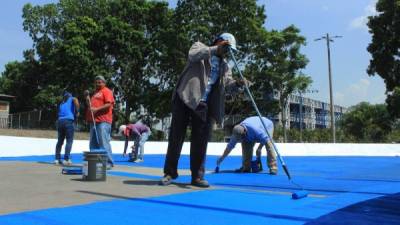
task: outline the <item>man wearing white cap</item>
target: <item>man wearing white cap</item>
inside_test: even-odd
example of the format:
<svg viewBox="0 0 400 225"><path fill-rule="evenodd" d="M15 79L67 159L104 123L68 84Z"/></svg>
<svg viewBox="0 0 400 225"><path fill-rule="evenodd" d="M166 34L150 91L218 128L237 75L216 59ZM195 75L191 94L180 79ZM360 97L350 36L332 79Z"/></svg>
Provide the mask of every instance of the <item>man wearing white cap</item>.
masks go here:
<svg viewBox="0 0 400 225"><path fill-rule="evenodd" d="M212 122L222 123L224 112L225 89L231 92L236 90L244 81L236 82L231 75L231 71L225 58L229 49L236 50L236 41L233 35L229 33L223 33L216 38L211 47L199 42L194 43L189 50L188 61L183 71L178 80L172 99L172 118L167 153L164 166L164 176L159 183L161 185L169 185L172 181L178 177L177 167L182 147L185 137L187 125L191 124L190 168L192 175L192 179L191 184L199 187L209 187L208 183L204 178L204 166L208 141Z"/></svg>
<svg viewBox="0 0 400 225"><path fill-rule="evenodd" d="M144 145L145 143L148 139L151 134L151 131L149 127L140 122L133 124L121 125L119 128L119 133L125 137L125 142L123 156L125 156L128 145L129 140L131 137L134 141L134 145L130 148L132 148L132 153L131 158L128 160L136 163L143 162L144 158Z"/></svg>

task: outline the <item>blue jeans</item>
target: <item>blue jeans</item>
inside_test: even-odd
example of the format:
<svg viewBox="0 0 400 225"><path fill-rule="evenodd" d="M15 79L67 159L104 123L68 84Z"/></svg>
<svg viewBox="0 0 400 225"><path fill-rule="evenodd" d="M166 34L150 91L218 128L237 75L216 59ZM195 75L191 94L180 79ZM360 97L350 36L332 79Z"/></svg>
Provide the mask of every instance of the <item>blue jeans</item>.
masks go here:
<svg viewBox="0 0 400 225"><path fill-rule="evenodd" d="M69 160L70 158L70 154L72 147L73 140L74 134L74 124L73 120L63 119L57 121L58 140L56 146L56 150L55 158L58 160L62 159L61 158L61 150L64 143L64 139L66 139L66 144L65 149L64 160Z"/></svg>
<svg viewBox="0 0 400 225"><path fill-rule="evenodd" d="M103 149L107 152L108 158L108 163L113 164L114 164L114 161L112 157L112 151L110 142L111 140L111 124L104 122L100 122L102 123L96 123L96 127L98 138L98 142L97 140L95 130L93 124L90 125L90 151L92 151L96 149Z"/></svg>
<svg viewBox="0 0 400 225"><path fill-rule="evenodd" d="M145 143L148 139L151 133L149 130L148 132L142 133L140 137L135 138L134 145L135 143L135 156L140 159L143 159L144 153L144 145Z"/></svg>

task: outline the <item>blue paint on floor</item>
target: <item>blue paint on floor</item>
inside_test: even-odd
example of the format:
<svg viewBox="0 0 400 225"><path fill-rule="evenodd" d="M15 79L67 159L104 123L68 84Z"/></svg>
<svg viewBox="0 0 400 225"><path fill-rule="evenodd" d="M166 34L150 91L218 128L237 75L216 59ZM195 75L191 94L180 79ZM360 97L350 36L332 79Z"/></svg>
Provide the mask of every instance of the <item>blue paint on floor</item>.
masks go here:
<svg viewBox="0 0 400 225"><path fill-rule="evenodd" d="M83 224L87 225L110 224L117 224L121 225L128 224L147 224L151 225L158 224L194 225L207 224L232 225L255 224L303 224L315 218L326 211L310 210L300 214L298 212L299 208L305 208L312 209L312 203L318 199L310 198L294 202L287 198L270 194L245 192L228 190L210 190L181 194L171 195L154 198L145 198L147 199L136 198L119 200L107 201L71 207L49 209L8 215L0 217L0 224L15 225L24 224L47 225L51 224L58 225L70 225ZM102 193L89 192L86 194L103 195Z"/></svg>
<svg viewBox="0 0 400 225"><path fill-rule="evenodd" d="M342 224L352 224L373 225L377 224L392 225L396 225L400 224L400 215L399 211L400 201L400 192L395 194L389 195L376 198L356 203L352 205L345 207L316 219L307 223L306 225L334 225L339 223Z"/></svg>
<svg viewBox="0 0 400 225"><path fill-rule="evenodd" d="M367 157L359 156L345 157L341 156L317 157L300 157L286 156L284 158L290 170L293 175L318 176L334 177L344 179L356 179L358 175L362 175L363 179L393 180L392 174L394 173L389 171L393 166L400 168L400 157ZM144 162L138 163L128 162L128 157L124 157L120 154L112 154L117 165L140 166L158 168L162 168L165 159L165 155L145 155ZM13 157L0 157L0 161L19 161L42 162L52 163L55 160L53 155L35 156ZM241 157L237 156L229 156L224 161L220 167L220 171L231 171L241 166ZM214 170L218 156L208 155L205 166L207 170ZM190 169L190 159L188 155L182 155L179 161L179 169ZM71 158L74 163L81 163L83 158L82 154L71 154ZM266 170L266 158L262 156L262 161ZM398 175L396 181L400 181L400 177ZM385 174L388 170L390 174Z"/></svg>
<svg viewBox="0 0 400 225"><path fill-rule="evenodd" d="M375 199L382 199L389 202L390 209L400 211L399 205L390 205L391 199L386 197L395 195L400 189L400 157L284 157L295 182L302 185L309 193L309 197L298 200L291 200L291 193L301 189L289 181L281 169L278 176L269 175L265 171L255 174L241 174L233 173L234 169L240 167L241 157L228 157L220 167L221 173L216 174L212 172L215 168L216 156L208 156L206 166L208 172L206 178L212 186L222 188L217 190L204 190L182 194L169 195L153 198L128 198L120 196L110 196L119 200L97 202L84 205L61 208L55 208L0 216L0 224L10 225L17 224L52 224L56 225L83 224L135 224L139 225L152 224L256 224L317 224L318 219L336 218L329 220L331 225L338 221L335 213L350 215L354 220L356 224L366 224L361 220L369 217L363 217L363 211L354 209L365 209L365 204L371 208ZM141 166L159 168L161 174L165 155L146 155L143 163L131 163L120 155L113 155L117 164L137 167ZM118 171L116 169L107 172L112 176L120 176L126 179L122 185L129 184L129 179L157 180L161 177L151 175ZM53 156L31 156L27 157L16 157L0 158L0 162L11 160L50 163L54 160ZM180 158L179 169L190 169L189 156L185 155ZM190 176L181 176L174 182L185 184L190 183ZM72 154L73 163L80 163L82 159L82 154ZM107 193L86 192L93 195L107 195ZM385 206L385 201L377 200L380 207ZM352 217L348 210L356 212ZM263 159L264 169L267 160ZM324 217L324 215L334 215L331 217Z"/></svg>

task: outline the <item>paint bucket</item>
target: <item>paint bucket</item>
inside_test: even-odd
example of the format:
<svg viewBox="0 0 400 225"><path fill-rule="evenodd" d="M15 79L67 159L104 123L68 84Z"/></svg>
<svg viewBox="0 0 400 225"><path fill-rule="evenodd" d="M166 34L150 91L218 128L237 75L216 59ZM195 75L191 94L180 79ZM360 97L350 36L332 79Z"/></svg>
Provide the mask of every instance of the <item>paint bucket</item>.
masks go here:
<svg viewBox="0 0 400 225"><path fill-rule="evenodd" d="M107 160L108 160L107 152L102 150L93 150L89 152L84 152L84 160L82 170L82 179L86 181L105 181L106 179Z"/></svg>

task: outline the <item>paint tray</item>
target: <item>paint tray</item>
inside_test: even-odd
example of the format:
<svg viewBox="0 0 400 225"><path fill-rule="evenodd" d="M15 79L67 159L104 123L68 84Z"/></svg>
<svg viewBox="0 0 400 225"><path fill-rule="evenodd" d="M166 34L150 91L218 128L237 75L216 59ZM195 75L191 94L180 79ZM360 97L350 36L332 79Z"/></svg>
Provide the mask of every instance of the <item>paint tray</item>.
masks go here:
<svg viewBox="0 0 400 225"><path fill-rule="evenodd" d="M62 174L77 175L81 175L82 173L82 167L65 167L63 168L62 169Z"/></svg>

